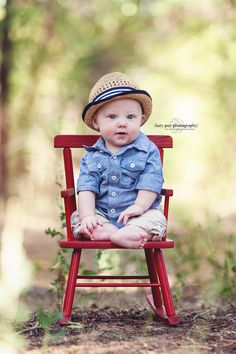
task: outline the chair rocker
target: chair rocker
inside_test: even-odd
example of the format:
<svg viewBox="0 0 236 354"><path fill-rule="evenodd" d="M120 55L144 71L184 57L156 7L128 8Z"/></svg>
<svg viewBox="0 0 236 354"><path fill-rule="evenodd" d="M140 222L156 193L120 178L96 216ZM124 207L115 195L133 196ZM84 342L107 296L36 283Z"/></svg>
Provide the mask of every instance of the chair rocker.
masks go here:
<svg viewBox="0 0 236 354"><path fill-rule="evenodd" d="M151 287L151 293L147 296L147 300L156 315L166 320L171 325L175 325L180 322L180 318L176 315L162 251L162 249L170 248L174 248L174 241L166 238L161 241L149 241L145 243L144 248L148 275L127 276L99 275L79 275L79 267L82 249L123 249L109 241L103 241L77 240L73 239L70 222L71 215L76 209L76 194L75 190L72 153L71 149L76 148L83 148L83 145L93 145L99 137L99 135L57 135L54 140L54 147L63 149L66 185L66 189L61 191L61 195L64 199L66 222L67 238L60 242L60 247L73 249L62 310L62 317L60 323L63 324L71 320L71 315L75 291L75 288L88 287ZM164 152L164 148L173 148L172 137L168 136L148 135L149 139L156 144L160 152L161 160L163 165ZM173 195L172 189L162 189L161 194L164 198L164 214L168 222L169 197ZM126 281L133 279L147 279L147 281L133 283ZM127 282L104 282L104 280L118 280L122 279ZM100 280L100 282L82 282L87 279Z"/></svg>

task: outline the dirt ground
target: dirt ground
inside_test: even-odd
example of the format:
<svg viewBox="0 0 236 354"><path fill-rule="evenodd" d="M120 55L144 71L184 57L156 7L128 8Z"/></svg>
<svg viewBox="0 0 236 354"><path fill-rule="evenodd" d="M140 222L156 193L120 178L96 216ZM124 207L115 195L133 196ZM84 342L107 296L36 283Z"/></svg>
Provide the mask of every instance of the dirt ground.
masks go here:
<svg viewBox="0 0 236 354"><path fill-rule="evenodd" d="M36 287L22 297L22 302L28 305L32 312L28 321L24 322L18 330L26 339L27 345L22 353L32 354L37 353L69 354L74 353L103 353L108 354L149 353L236 353L236 307L231 303L214 304L207 303L198 295L197 287L186 288L182 299L176 306L182 321L179 325L171 327L164 321L155 317L145 300L145 294L143 290L136 292L124 292L120 291L104 292L84 292L76 295L73 312L72 320L67 326L60 326L59 322L55 320L51 325L44 327L39 321L39 312L34 310L41 308L47 309L55 307L55 295L46 289ZM77 307L80 301L81 307Z"/></svg>
<svg viewBox="0 0 236 354"><path fill-rule="evenodd" d="M32 288L22 296L21 302L27 306L29 312L28 319L17 327L17 332L24 336L26 344L21 354L34 354L38 353L67 354L77 353L88 354L120 354L187 353L236 353L236 309L235 304L228 302L217 303L203 298L197 285L185 288L181 299L175 304L177 312L183 321L178 325L171 327L164 321L155 317L145 299L147 290L135 288L125 291L107 289L95 291L93 289L76 292L73 311L72 322L64 326L60 326L58 318L49 318L49 322L43 325L39 315L52 311L56 312L56 295L49 291L50 283L54 276L48 270L53 261L57 247L55 240L50 239L37 233L30 232L25 238L24 246L27 254L34 266L34 273L32 281Z"/></svg>

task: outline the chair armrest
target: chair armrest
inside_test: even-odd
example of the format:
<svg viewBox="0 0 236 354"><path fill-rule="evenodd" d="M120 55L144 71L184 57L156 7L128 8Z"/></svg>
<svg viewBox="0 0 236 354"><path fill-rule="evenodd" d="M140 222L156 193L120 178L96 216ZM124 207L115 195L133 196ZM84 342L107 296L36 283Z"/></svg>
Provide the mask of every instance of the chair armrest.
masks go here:
<svg viewBox="0 0 236 354"><path fill-rule="evenodd" d="M74 188L69 188L71 189L66 189L61 191L61 196L62 198L66 198L71 197L75 195L75 191Z"/></svg>
<svg viewBox="0 0 236 354"><path fill-rule="evenodd" d="M162 189L161 191L161 195L166 196L173 196L173 190L171 189Z"/></svg>

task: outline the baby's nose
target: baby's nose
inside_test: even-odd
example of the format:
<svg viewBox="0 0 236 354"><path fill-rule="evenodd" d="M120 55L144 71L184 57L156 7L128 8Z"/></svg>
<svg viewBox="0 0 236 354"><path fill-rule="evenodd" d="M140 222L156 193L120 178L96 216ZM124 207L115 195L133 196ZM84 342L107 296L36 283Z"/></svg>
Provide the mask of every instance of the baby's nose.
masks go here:
<svg viewBox="0 0 236 354"><path fill-rule="evenodd" d="M121 117L118 122L118 125L121 126L126 126L127 122L125 118Z"/></svg>

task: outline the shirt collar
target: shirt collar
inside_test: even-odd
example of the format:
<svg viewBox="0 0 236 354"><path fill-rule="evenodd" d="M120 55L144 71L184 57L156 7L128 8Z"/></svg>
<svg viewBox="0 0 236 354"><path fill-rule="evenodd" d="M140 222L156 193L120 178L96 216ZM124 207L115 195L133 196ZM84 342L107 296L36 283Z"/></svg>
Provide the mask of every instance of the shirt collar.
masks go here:
<svg viewBox="0 0 236 354"><path fill-rule="evenodd" d="M130 144L126 146L134 147L139 150L142 151L147 152L149 148L149 140L145 134L141 132L140 132L137 138Z"/></svg>
<svg viewBox="0 0 236 354"><path fill-rule="evenodd" d="M100 137L95 144L91 146L83 145L83 147L84 147L86 151L94 151L101 150L99 151L109 152L106 148L104 140L102 137Z"/></svg>
<svg viewBox="0 0 236 354"><path fill-rule="evenodd" d="M149 140L148 139L144 133L140 132L137 138L131 143L127 145L123 146L119 149L115 155L120 155L126 151L127 150L132 148L136 148L138 150L146 152L148 151L149 144ZM85 151L96 151L98 150L111 154L113 154L106 148L104 140L101 136L93 146L88 146L84 145L83 147L87 150Z"/></svg>

